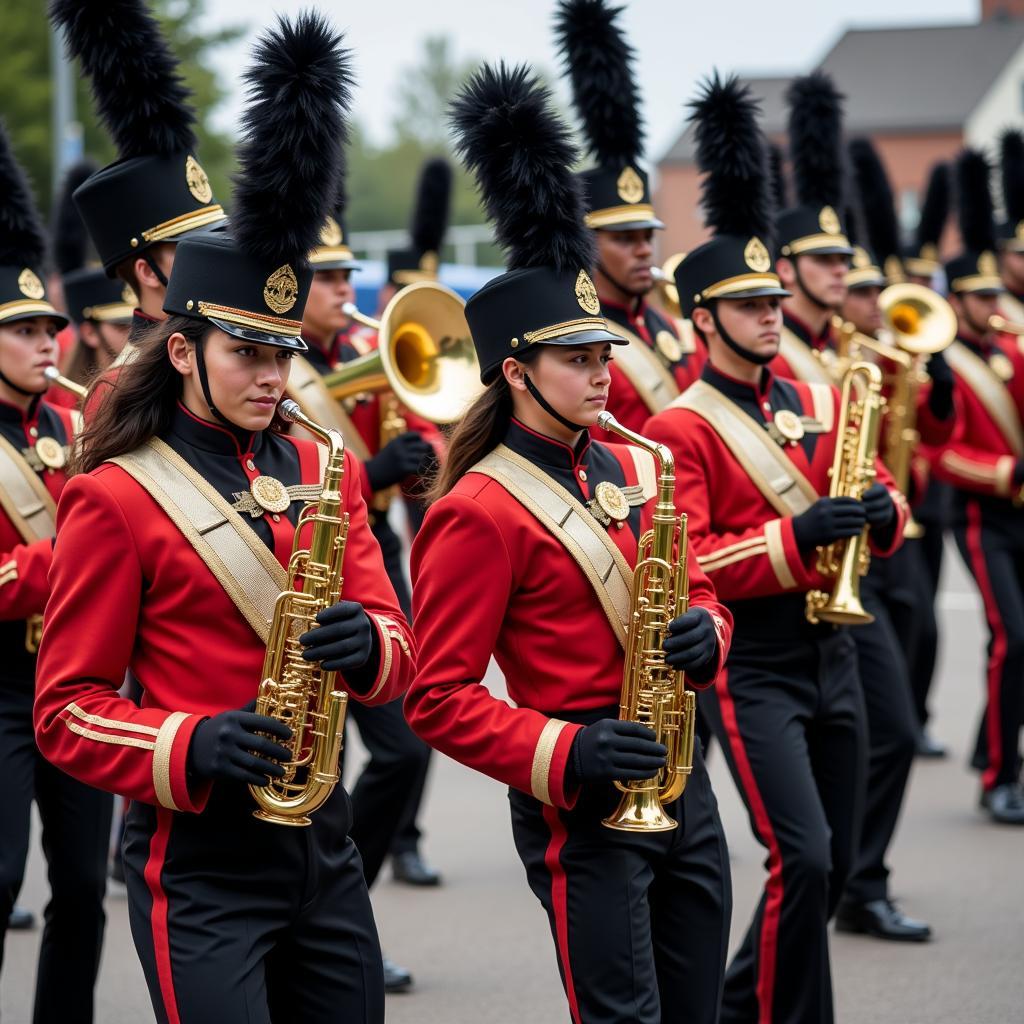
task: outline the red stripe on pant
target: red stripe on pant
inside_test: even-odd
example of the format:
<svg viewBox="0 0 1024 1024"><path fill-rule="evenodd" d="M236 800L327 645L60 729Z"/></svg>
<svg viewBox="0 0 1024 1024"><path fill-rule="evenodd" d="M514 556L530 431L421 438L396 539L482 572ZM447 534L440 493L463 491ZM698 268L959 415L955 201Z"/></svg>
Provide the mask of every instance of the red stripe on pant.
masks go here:
<svg viewBox="0 0 1024 1024"><path fill-rule="evenodd" d="M1002 747L1000 692L1007 645L1006 634L992 588L982 544L981 509L977 502L969 502L967 508L966 542L970 557L972 571L981 594L989 627L992 633L992 650L988 660L987 677L988 709L986 721L989 763L982 776L983 786L987 790L993 787L1003 766L1004 754Z"/></svg>
<svg viewBox="0 0 1024 1024"><path fill-rule="evenodd" d="M778 930L784 891L781 852L761 795L739 730L735 707L727 686L728 673L723 671L715 685L723 722L737 771L751 810L760 839L768 849L768 878L765 885L766 899L762 918L756 994L759 1008L758 1024L771 1024L776 969Z"/></svg>
<svg viewBox="0 0 1024 1024"><path fill-rule="evenodd" d="M554 915L557 953L561 964L566 994L574 1024L581 1024L581 1020L570 962L568 932L567 880L564 868L559 857L567 838L567 831L556 808L546 804L543 808L543 815L552 835L545 854L545 864L551 876L551 887L552 909Z"/></svg>
<svg viewBox="0 0 1024 1024"><path fill-rule="evenodd" d="M168 903L161 879L173 816L169 810L157 809L157 828L150 842L149 856L144 871L144 876L152 898L152 906L150 918L155 962L162 999L169 1024L181 1024L177 1006L171 966L167 919Z"/></svg>

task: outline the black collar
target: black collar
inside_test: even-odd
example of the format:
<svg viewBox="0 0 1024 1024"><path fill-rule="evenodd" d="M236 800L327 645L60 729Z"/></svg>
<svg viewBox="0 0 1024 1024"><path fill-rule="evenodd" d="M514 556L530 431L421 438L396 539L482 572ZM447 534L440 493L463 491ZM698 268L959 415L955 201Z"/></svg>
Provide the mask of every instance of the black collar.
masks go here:
<svg viewBox="0 0 1024 1024"><path fill-rule="evenodd" d="M755 385L734 378L715 368L711 363L707 362L702 370L701 378L717 390L739 403L752 402L759 405L771 393L774 381L774 375L768 367L762 367L759 383Z"/></svg>
<svg viewBox="0 0 1024 1024"><path fill-rule="evenodd" d="M22 425L31 425L37 420L42 396L40 395L32 398L26 411L15 405L0 399L0 421L7 423Z"/></svg>
<svg viewBox="0 0 1024 1024"><path fill-rule="evenodd" d="M813 348L820 349L832 347L833 339L832 335L831 318L827 319L823 331L816 335L808 324L788 311L784 307L783 312L785 326L807 344Z"/></svg>
<svg viewBox="0 0 1024 1024"><path fill-rule="evenodd" d="M201 419L189 411L179 401L169 431L188 445L209 453L228 456L236 459L247 453L257 454L263 445L264 433L246 431L236 427Z"/></svg>
<svg viewBox="0 0 1024 1024"><path fill-rule="evenodd" d="M535 431L513 418L510 423L504 439L505 445L538 466L555 470L572 472L581 464L585 465L590 448L591 440L590 433L585 431L574 449L564 442L548 437Z"/></svg>
<svg viewBox="0 0 1024 1024"><path fill-rule="evenodd" d="M975 337L966 335L958 331L956 336L956 340L968 347L971 351L985 359L994 351L998 351L998 347L992 343Z"/></svg>

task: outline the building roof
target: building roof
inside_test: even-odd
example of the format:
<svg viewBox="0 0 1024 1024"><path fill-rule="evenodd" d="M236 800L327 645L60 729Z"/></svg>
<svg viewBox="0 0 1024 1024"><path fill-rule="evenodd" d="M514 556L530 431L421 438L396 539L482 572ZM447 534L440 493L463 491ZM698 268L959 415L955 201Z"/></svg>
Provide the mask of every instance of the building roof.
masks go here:
<svg viewBox="0 0 1024 1024"><path fill-rule="evenodd" d="M1024 44L1024 20L994 19L977 24L943 26L847 30L818 65L832 76L839 90L846 95L846 128L852 134L906 134L959 131L1018 49ZM762 102L763 126L769 135L785 135L787 115L785 93L792 76L742 76ZM662 163L691 163L693 158L693 144L687 126L662 159Z"/></svg>

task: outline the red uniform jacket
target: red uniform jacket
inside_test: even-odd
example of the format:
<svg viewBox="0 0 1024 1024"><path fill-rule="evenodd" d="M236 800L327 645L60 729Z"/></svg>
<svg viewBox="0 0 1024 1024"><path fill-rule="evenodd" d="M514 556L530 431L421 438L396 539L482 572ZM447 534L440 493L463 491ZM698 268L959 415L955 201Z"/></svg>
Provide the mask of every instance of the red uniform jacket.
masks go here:
<svg viewBox="0 0 1024 1024"><path fill-rule="evenodd" d="M779 515L710 424L693 410L670 408L648 420L644 434L667 445L676 456L676 508L688 514L689 534L700 564L724 602L811 589L831 590L831 583L816 571L817 551L800 552L793 532L793 517ZM834 457L840 393L833 387L819 396L817 410L811 384L780 379L766 369L759 389L729 378L707 364L701 378L761 424L782 408L817 419L828 432L806 434L803 440L783 451L822 496L829 494L828 472ZM892 490L899 520L884 551L872 544L876 554L887 555L899 547L907 514L905 499L895 490L891 476L879 460L876 465L879 480Z"/></svg>
<svg viewBox="0 0 1024 1024"><path fill-rule="evenodd" d="M602 314L611 322L639 337L664 360L681 392L698 378L706 357L706 350L699 341L696 349L670 364L661 354L656 344L657 335L664 330L679 340L679 332L672 321L641 299L635 312L606 299L601 299ZM614 348L610 365L611 381L607 408L623 426L639 431L646 420L655 410L650 409L623 371L616 365ZM615 441L615 436L595 428L592 433L595 438L607 443Z"/></svg>
<svg viewBox="0 0 1024 1024"><path fill-rule="evenodd" d="M415 619L419 648L419 670L404 705L410 725L426 742L459 761L559 808L571 806L575 796L565 791L565 770L573 738L581 727L561 721L558 714L612 707L620 700L624 653L586 576L559 541L496 480L469 471L446 496L430 507L412 550ZM603 479L624 486L637 484L636 464L624 445L605 446L585 438L575 450L512 422L505 443L586 502ZM703 606L711 612L719 634L719 669L728 648L732 622L692 555L689 560L691 606ZM629 520L607 531L630 565L635 564L638 534L646 508L633 507ZM493 654L502 670L515 707L493 696L481 683Z"/></svg>
<svg viewBox="0 0 1024 1024"><path fill-rule="evenodd" d="M934 467L935 476L964 491L1009 497L1014 489L1012 477L1017 458L1006 433L1001 427L983 398L955 368L955 388L956 422L952 441L940 452ZM1024 413L1024 358L1015 340L1000 334L993 343L983 345L960 336L958 341L989 365L1002 363L1013 369L1013 377L1004 384L991 380L992 391L1009 400L1006 404L1010 417L1016 419L1018 434Z"/></svg>
<svg viewBox="0 0 1024 1024"><path fill-rule="evenodd" d="M193 732L204 717L246 705L256 697L265 653L264 645L194 549L143 487L118 466L106 463L91 473L73 478L62 496L51 577L53 595L48 605L39 660L35 718L37 742L45 757L86 784L175 810L201 811L209 788L190 788L186 781L186 753ZM359 489L359 464L346 452L343 500L351 518L344 564L344 599L361 602L377 629L380 659L359 682L346 684L355 699L375 705L402 695L414 672L413 640L383 568L379 547L371 535ZM316 443L269 433L248 434L200 421L180 407L165 440L230 502L256 477L267 473L286 485L321 482ZM301 500L295 500L285 515L242 516L283 565L288 561ZM116 693L129 667L145 691L140 707Z"/></svg>
<svg viewBox="0 0 1024 1024"><path fill-rule="evenodd" d="M83 417L88 425L96 409L110 389L116 382L120 369L120 364L109 368L99 375L90 387L90 392L82 408ZM152 325L162 322L138 309L133 310L132 320L126 345L136 344L145 334Z"/></svg>

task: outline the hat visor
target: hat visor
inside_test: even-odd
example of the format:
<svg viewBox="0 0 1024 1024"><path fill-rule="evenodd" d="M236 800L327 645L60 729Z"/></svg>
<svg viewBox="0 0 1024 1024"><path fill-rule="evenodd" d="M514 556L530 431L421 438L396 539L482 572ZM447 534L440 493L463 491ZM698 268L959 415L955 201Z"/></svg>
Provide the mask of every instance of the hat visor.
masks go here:
<svg viewBox="0 0 1024 1024"><path fill-rule="evenodd" d="M361 264L354 260L340 258L314 262L310 262L310 268L315 272L330 270L342 270L359 271L363 269Z"/></svg>
<svg viewBox="0 0 1024 1024"><path fill-rule="evenodd" d="M761 285L740 291L732 292L726 295L715 296L715 298L723 299L727 301L759 297L770 297L774 296L782 298L792 296L791 292L779 286L771 285Z"/></svg>
<svg viewBox="0 0 1024 1024"><path fill-rule="evenodd" d="M308 346L300 337L275 334L235 325L213 317L208 317L209 322L221 330L237 338L257 344L278 347L300 353L308 351Z"/></svg>
<svg viewBox="0 0 1024 1024"><path fill-rule="evenodd" d="M44 317L54 320L58 326L58 330L64 329L70 322L69 318L58 311L48 303L44 302L17 303L18 308L12 310L5 314L0 314L0 324L6 324L39 317Z"/></svg>
<svg viewBox="0 0 1024 1024"><path fill-rule="evenodd" d="M955 294L967 294L989 296L998 296L1004 294L1006 290L1004 287L999 287L987 285L961 288L956 290Z"/></svg>
<svg viewBox="0 0 1024 1024"><path fill-rule="evenodd" d="M654 217L645 218L625 221L612 224L597 226L593 230L608 232L620 232L634 230L655 229L660 230L665 228L664 222Z"/></svg>
<svg viewBox="0 0 1024 1024"><path fill-rule="evenodd" d="M610 343L614 345L629 345L629 340L608 330L596 328L577 331L545 340L537 344L569 347L600 343Z"/></svg>
<svg viewBox="0 0 1024 1024"><path fill-rule="evenodd" d="M847 282L847 289L851 291L869 287L885 288L888 283L884 277L880 276L873 276L868 278L858 279L851 282Z"/></svg>
<svg viewBox="0 0 1024 1024"><path fill-rule="evenodd" d="M794 254L791 258L808 255L843 255L852 257L855 251L849 246L838 244L823 244L819 246L815 245L802 250L798 253Z"/></svg>

